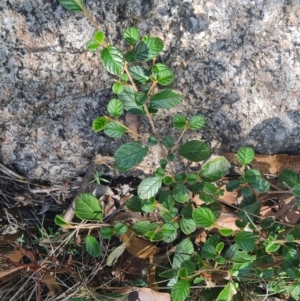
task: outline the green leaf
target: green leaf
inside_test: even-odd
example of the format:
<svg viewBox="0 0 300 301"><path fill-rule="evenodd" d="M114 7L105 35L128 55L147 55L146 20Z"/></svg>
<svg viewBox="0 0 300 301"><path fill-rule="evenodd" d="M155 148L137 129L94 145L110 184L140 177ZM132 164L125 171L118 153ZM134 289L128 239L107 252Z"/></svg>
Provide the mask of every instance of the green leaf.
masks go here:
<svg viewBox="0 0 300 301"><path fill-rule="evenodd" d="M225 242L219 242L216 246L216 251L220 254L223 249L225 244L223 243Z"/></svg>
<svg viewBox="0 0 300 301"><path fill-rule="evenodd" d="M236 234L235 239L236 243L240 249L241 249L247 252L247 251L251 251L254 250L256 242L258 238L257 236L250 232L242 231L240 231L240 232Z"/></svg>
<svg viewBox="0 0 300 301"><path fill-rule="evenodd" d="M132 230L138 235L144 235L148 232L151 231L154 231L160 226L156 223L151 223L147 220L143 221L137 222L132 226Z"/></svg>
<svg viewBox="0 0 300 301"><path fill-rule="evenodd" d="M129 67L129 71L133 79L137 81L138 83L142 84L146 84L148 82L150 78L147 73L148 73L147 70L142 67L138 65L134 65Z"/></svg>
<svg viewBox="0 0 300 301"><path fill-rule="evenodd" d="M143 107L137 104L136 99L137 94L133 87L129 86L130 85L125 85L123 89L122 93L119 94L118 97L123 103L124 107L125 110L129 111L134 114L143 115L144 115L144 111Z"/></svg>
<svg viewBox="0 0 300 301"><path fill-rule="evenodd" d="M130 211L135 212L142 212L141 206L141 202L142 200L137 196L133 196L128 200L126 202L126 206Z"/></svg>
<svg viewBox="0 0 300 301"><path fill-rule="evenodd" d="M253 193L252 189L248 187L244 187L241 191L241 194L246 197L249 197L253 195Z"/></svg>
<svg viewBox="0 0 300 301"><path fill-rule="evenodd" d="M232 180L228 182L226 186L226 190L229 192L231 192L239 188L240 184L240 180Z"/></svg>
<svg viewBox="0 0 300 301"><path fill-rule="evenodd" d="M104 227L100 229L100 234L103 239L110 239L113 235L113 230L109 227Z"/></svg>
<svg viewBox="0 0 300 301"><path fill-rule="evenodd" d="M155 176L163 178L161 177L164 177L165 173L165 170L163 168L159 167L155 170L154 174Z"/></svg>
<svg viewBox="0 0 300 301"><path fill-rule="evenodd" d="M63 217L59 215L56 215L54 219L55 224L60 227L69 226L69 223L66 221L65 221Z"/></svg>
<svg viewBox="0 0 300 301"><path fill-rule="evenodd" d="M111 99L108 104L107 109L110 116L114 118L118 118L119 117L123 114L124 108L122 101L118 99Z"/></svg>
<svg viewBox="0 0 300 301"><path fill-rule="evenodd" d="M222 291L221 291L216 300L217 301L230 301L234 300L232 298L237 292L233 282L229 281Z"/></svg>
<svg viewBox="0 0 300 301"><path fill-rule="evenodd" d="M92 195L93 194L87 193L82 193L76 198L75 205L75 209L74 209L76 216L80 218L80 219L91 220L102 220L102 209L97 198Z"/></svg>
<svg viewBox="0 0 300 301"><path fill-rule="evenodd" d="M174 254L173 261L173 268L180 268L183 261L188 260L190 259L192 254L193 254L194 250L193 244L189 238L187 238L183 240L178 244Z"/></svg>
<svg viewBox="0 0 300 301"><path fill-rule="evenodd" d="M92 128L95 132L98 132L104 129L106 126L108 122L108 121L105 116L100 116L102 117L98 117L93 121Z"/></svg>
<svg viewBox="0 0 300 301"><path fill-rule="evenodd" d="M183 157L193 162L197 162L202 161L206 159L210 156L210 150L209 146L205 143L201 141L197 140L191 140L186 143L179 149L178 153Z"/></svg>
<svg viewBox="0 0 300 301"><path fill-rule="evenodd" d="M293 196L300 197L300 184L296 184L292 189L292 193L295 195Z"/></svg>
<svg viewBox="0 0 300 301"><path fill-rule="evenodd" d="M186 233L184 234L188 235L192 233L196 230L197 227L195 221L193 219L189 219L183 218L180 222L180 227L183 233Z"/></svg>
<svg viewBox="0 0 300 301"><path fill-rule="evenodd" d="M252 186L254 190L255 190L260 193L265 193L269 191L270 187L270 183L265 179L262 178L257 181L251 183Z"/></svg>
<svg viewBox="0 0 300 301"><path fill-rule="evenodd" d="M112 89L113 93L117 94L121 94L123 91L124 87L122 83L114 83L112 87Z"/></svg>
<svg viewBox="0 0 300 301"><path fill-rule="evenodd" d="M195 115L193 116L192 116L188 122L188 125L191 130L198 130L202 128L205 124L205 120L204 116L200 115Z"/></svg>
<svg viewBox="0 0 300 301"><path fill-rule="evenodd" d="M185 173L179 173L181 174L176 174L175 177L175 182L180 183L184 182L186 180L186 176L187 177Z"/></svg>
<svg viewBox="0 0 300 301"><path fill-rule="evenodd" d="M173 124L174 128L179 129L184 129L185 125L186 125L187 121L185 117L180 115L175 115L177 116L174 116L173 120Z"/></svg>
<svg viewBox="0 0 300 301"><path fill-rule="evenodd" d="M100 31L96 31L94 34L94 40L98 42L100 44L104 41L105 37L105 36L104 32Z"/></svg>
<svg viewBox="0 0 300 301"><path fill-rule="evenodd" d="M288 245L284 245L282 249L282 255L286 261L290 261L294 259L298 258L298 254L297 249Z"/></svg>
<svg viewBox="0 0 300 301"><path fill-rule="evenodd" d="M160 164L161 168L165 169L168 164L168 161L166 159L161 159L159 162L159 166Z"/></svg>
<svg viewBox="0 0 300 301"><path fill-rule="evenodd" d="M192 216L194 220L196 223L197 224L204 228L208 228L210 227L216 222L217 218L217 217L213 211L208 208L200 207L201 208L196 208L193 212Z"/></svg>
<svg viewBox="0 0 300 301"><path fill-rule="evenodd" d="M150 136L148 139L148 143L150 146L154 146L157 145L158 141L156 137L154 136Z"/></svg>
<svg viewBox="0 0 300 301"><path fill-rule="evenodd" d="M174 78L174 74L173 73L166 65L160 63L156 63L152 68L152 75L160 85L168 85L173 82Z"/></svg>
<svg viewBox="0 0 300 301"><path fill-rule="evenodd" d="M280 248L281 244L277 243L275 243L271 241L271 243L270 241L266 247L266 251L267 253L271 253L275 252Z"/></svg>
<svg viewBox="0 0 300 301"><path fill-rule="evenodd" d="M202 248L201 253L202 257L205 259L209 260L213 258L217 255L217 252L214 246L210 244L207 244L205 243Z"/></svg>
<svg viewBox="0 0 300 301"><path fill-rule="evenodd" d="M124 171L128 170L133 167L141 163L143 159L146 155L148 151L148 148L143 146L141 143L137 142L129 142L124 144L115 152L114 156L117 166L118 170Z"/></svg>
<svg viewBox="0 0 300 301"><path fill-rule="evenodd" d="M298 283L294 283L292 284L286 288L287 292L289 292L294 299L295 300L299 300L300 298L300 284Z"/></svg>
<svg viewBox="0 0 300 301"><path fill-rule="evenodd" d="M174 143L173 139L171 137L167 136L162 139L162 143L165 147L169 149L173 147Z"/></svg>
<svg viewBox="0 0 300 301"><path fill-rule="evenodd" d="M150 60L156 57L162 51L164 44L163 46L163 41L159 38L156 37L144 36L141 42L136 46L135 50L136 58L137 60L146 61Z"/></svg>
<svg viewBox="0 0 300 301"><path fill-rule="evenodd" d="M182 184L177 184L173 190L173 196L175 200L179 203L183 203L188 201L190 198L188 189L183 185Z"/></svg>
<svg viewBox="0 0 300 301"><path fill-rule="evenodd" d="M83 10L84 4L84 0L59 0L60 4L66 9L73 12L81 12Z"/></svg>
<svg viewBox="0 0 300 301"><path fill-rule="evenodd" d="M154 211L156 208L155 200L153 196L152 198L148 199L141 200L143 201L141 203L142 207L142 211L145 212L149 213ZM160 240L163 238L161 237L158 239Z"/></svg>
<svg viewBox="0 0 300 301"><path fill-rule="evenodd" d="M172 301L185 301L188 296L189 296L190 292L190 285L188 281L184 280L181 280L174 284L174 285L171 290L171 297Z"/></svg>
<svg viewBox="0 0 300 301"><path fill-rule="evenodd" d="M161 187L162 183L162 178L160 177L151 177L143 180L140 184L138 188L138 196L142 199L148 199L155 196L158 192Z"/></svg>
<svg viewBox="0 0 300 301"><path fill-rule="evenodd" d="M95 51L99 48L99 44L98 42L94 40L91 40L86 43L86 48L87 46L88 51L94 52Z"/></svg>
<svg viewBox="0 0 300 301"><path fill-rule="evenodd" d="M176 277L178 273L178 269L170 269L168 270L167 270L163 272L160 274L159 275L160 277L165 278L172 278Z"/></svg>
<svg viewBox="0 0 300 301"><path fill-rule="evenodd" d="M181 278L187 278L188 277L188 273L186 268L180 268L178 272L178 277Z"/></svg>
<svg viewBox="0 0 300 301"><path fill-rule="evenodd" d="M237 250L238 251L233 252L233 255L231 259L230 260L234 263L242 263L251 262L255 261L256 257L255 255L250 255L246 252L245 251L241 251ZM237 247L239 247L236 245L232 245Z"/></svg>
<svg viewBox="0 0 300 301"><path fill-rule="evenodd" d="M219 157L215 157L204 163L199 174L202 180L209 182L213 182L219 180L229 172L230 164L226 158L225 157L217 156Z"/></svg>
<svg viewBox="0 0 300 301"><path fill-rule="evenodd" d="M250 183L251 183L251 184L256 182L261 179L261 174L259 170L251 168L251 169L246 170L244 176L245 180Z"/></svg>
<svg viewBox="0 0 300 301"><path fill-rule="evenodd" d="M147 100L147 94L144 92L140 92L136 94L136 103L139 105L143 105Z"/></svg>
<svg viewBox="0 0 300 301"><path fill-rule="evenodd" d="M240 164L245 165L243 166L250 164L253 160L255 156L254 150L252 148L248 147L240 147L237 152L237 158Z"/></svg>
<svg viewBox="0 0 300 301"><path fill-rule="evenodd" d="M198 181L198 177L197 174L193 173L191 173L187 175L186 181L190 184L194 184Z"/></svg>
<svg viewBox="0 0 300 301"><path fill-rule="evenodd" d="M177 233L177 228L172 223L168 223L163 225L160 231L163 236L162 240L165 242L169 243L176 239Z"/></svg>
<svg viewBox="0 0 300 301"><path fill-rule="evenodd" d="M278 179L282 185L286 187L291 188L298 184L299 182L299 178L297 174L294 171L290 170L284 170L278 177Z"/></svg>
<svg viewBox="0 0 300 301"><path fill-rule="evenodd" d="M226 237L229 236L231 236L233 232L233 230L229 228L219 228L219 230L220 234Z"/></svg>
<svg viewBox="0 0 300 301"><path fill-rule="evenodd" d="M100 56L101 61L103 65L106 69L109 72L114 75L119 75L123 72L125 61L124 57L119 49L115 47L110 45L102 50Z"/></svg>
<svg viewBox="0 0 300 301"><path fill-rule="evenodd" d="M183 99L183 95L180 93L173 91L175 90L169 89L165 89L155 94L151 97L150 101L156 108L169 109L174 107L181 103Z"/></svg>
<svg viewBox="0 0 300 301"><path fill-rule="evenodd" d="M163 179L163 183L166 185L171 185L173 182L173 178L170 176L165 176Z"/></svg>
<svg viewBox="0 0 300 301"><path fill-rule="evenodd" d="M131 28L127 28L124 33L124 38L127 44L128 43L130 45L134 45L139 39L139 33L138 29L134 27L129 27Z"/></svg>
<svg viewBox="0 0 300 301"><path fill-rule="evenodd" d="M110 137L114 138L118 138L122 137L125 133L125 128L119 124L115 122L109 122L105 128L104 130L105 134L109 136Z"/></svg>
<svg viewBox="0 0 300 301"><path fill-rule="evenodd" d="M116 223L114 226L114 230L115 230L117 235L122 235L126 233L127 231L127 226L122 223L118 222L120 223Z"/></svg>
<svg viewBox="0 0 300 301"><path fill-rule="evenodd" d="M182 267L186 268L188 275L192 275L195 272L196 268L195 264L190 260L185 260L187 261L183 261L181 264L181 268Z"/></svg>
<svg viewBox="0 0 300 301"><path fill-rule="evenodd" d="M175 158L174 154L168 154L167 156L167 160L172 162L172 160L173 162Z"/></svg>
<svg viewBox="0 0 300 301"><path fill-rule="evenodd" d="M244 197L240 205L240 209L243 209L238 212L238 216L242 219L248 222L249 218L252 220L259 214L260 208L261 203L257 201L255 196L253 195L249 197Z"/></svg>
<svg viewBox="0 0 300 301"><path fill-rule="evenodd" d="M100 246L100 245L96 238L90 235L89 234L86 238L85 242L86 246L86 250L92 257L96 257L100 256L102 252Z"/></svg>

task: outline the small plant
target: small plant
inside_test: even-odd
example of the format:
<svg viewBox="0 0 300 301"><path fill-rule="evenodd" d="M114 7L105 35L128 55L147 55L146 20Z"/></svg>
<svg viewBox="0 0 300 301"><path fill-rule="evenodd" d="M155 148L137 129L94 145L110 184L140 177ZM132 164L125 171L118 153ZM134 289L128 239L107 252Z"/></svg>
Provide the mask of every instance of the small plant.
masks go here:
<svg viewBox="0 0 300 301"><path fill-rule="evenodd" d="M109 183L109 181L107 179L103 178L102 177L103 171L97 171L93 173L93 180L89 183L95 183L99 185L101 185L101 182Z"/></svg>
<svg viewBox="0 0 300 301"><path fill-rule="evenodd" d="M190 295L190 289L199 284L217 283L224 288L213 297L218 301L231 300L241 285L263 283L266 293L290 292L296 300L300 295L298 245L300 236L298 227L291 230L272 219L263 219L259 218L260 204L257 200L257 195L270 191L270 185L258 170L248 167L254 159L254 151L247 147L240 148L236 156L240 164L240 177L229 182L225 188L229 191L238 190L242 197L236 224L239 229L235 231L218 225L217 221L222 209L218 199L223 193L220 181L228 172L231 166L224 156L211 156L209 144L197 139L182 143L182 139L188 130L194 131L202 129L206 123L202 114L188 117L177 115L173 117L172 126L178 131L177 140L170 136L161 137L155 125L155 115L161 110L168 110L177 106L183 101L184 97L181 93L168 86L174 81L174 75L168 66L159 62L157 58L165 46L160 38L147 35L141 37L137 28L131 27L124 31L125 51L110 44L104 33L97 27L93 39L85 44L90 52L100 51L99 58L104 68L115 77L112 92L117 95L108 102L107 115L98 117L94 121L92 127L95 132L103 131L107 135L113 138L119 138L128 133L136 137L136 141L127 142L118 148L114 155L117 168L121 171L127 171L141 163L152 146L158 145L161 153L161 157L154 174L141 181L136 195L127 201L126 206L130 211L147 213L155 211L159 217L158 221L152 222L146 220L135 223L131 228L134 233L152 242L174 243L181 233L186 237L177 244L171 264L159 277L167 279L173 301L184 301ZM122 235L127 232L128 226L121 223L112 226L102 224L102 209L97 198L89 194L82 194L76 199L75 214L81 219L95 223L82 225L65 222L62 217L56 216L55 220L58 225L71 228L86 228L90 231L95 228L100 228L100 234L103 239L108 239L115 235ZM122 115L127 112L148 118L152 132L149 137L145 137L127 127L122 121ZM300 197L299 178L290 171L280 174L279 179L296 197ZM94 20L84 7L84 0L58 0L67 10L83 12L95 26ZM198 171L177 173L174 162L181 158L194 162L202 162ZM85 241L87 252L94 257L99 257L102 253L98 240L93 235L88 235ZM199 228L205 229L209 236L198 251L190 237ZM191 197L191 193L199 195L204 204L196 207ZM100 184L102 174L94 174L94 182ZM211 234L211 229L215 229L215 234Z"/></svg>

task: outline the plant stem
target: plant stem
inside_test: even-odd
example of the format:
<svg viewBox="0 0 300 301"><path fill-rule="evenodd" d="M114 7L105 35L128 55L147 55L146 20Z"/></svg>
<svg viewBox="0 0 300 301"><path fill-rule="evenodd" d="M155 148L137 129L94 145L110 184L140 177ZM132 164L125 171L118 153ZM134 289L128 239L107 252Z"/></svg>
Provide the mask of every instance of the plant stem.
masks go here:
<svg viewBox="0 0 300 301"><path fill-rule="evenodd" d="M158 133L154 124L152 116L150 113L146 104L143 104L143 107L146 113L146 115L149 121L152 131L158 142L159 147L161 151L163 158L167 160L167 155L163 146L161 143L161 139L159 134ZM133 88L138 92L138 89L134 82L128 69L128 64L129 63L125 62L124 69L130 81ZM175 177L175 172L172 165L170 164L168 164L170 168L170 172L173 177ZM154 85L152 84L151 88L153 89ZM148 95L149 97L149 93L148 91Z"/></svg>
<svg viewBox="0 0 300 301"><path fill-rule="evenodd" d="M180 142L184 134L187 130L188 128L188 124L186 124L178 139L175 143L175 145L171 148L171 152L173 152L177 149Z"/></svg>

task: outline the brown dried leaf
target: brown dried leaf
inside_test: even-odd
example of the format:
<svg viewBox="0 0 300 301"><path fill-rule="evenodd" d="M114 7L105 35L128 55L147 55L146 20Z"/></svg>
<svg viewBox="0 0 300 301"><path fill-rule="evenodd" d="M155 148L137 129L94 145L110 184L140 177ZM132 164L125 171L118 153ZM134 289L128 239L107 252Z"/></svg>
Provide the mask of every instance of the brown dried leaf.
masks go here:
<svg viewBox="0 0 300 301"><path fill-rule="evenodd" d="M61 292L62 290L62 288L56 283L54 275L52 275L49 273L48 273L44 275L41 281L42 283L46 284L49 290L48 295L51 296L55 296L56 294L56 292Z"/></svg>
<svg viewBox="0 0 300 301"><path fill-rule="evenodd" d="M299 174L300 172L300 155L277 154L273 155L255 155L255 159L251 164L252 167L258 169L264 174L277 174L281 173L284 169L290 169L294 171ZM225 153L224 156L230 161L238 164L237 158L235 153Z"/></svg>
<svg viewBox="0 0 300 301"><path fill-rule="evenodd" d="M5 255L5 258L13 262L18 263L20 262L23 256L23 255L20 250L15 250L15 251L9 254Z"/></svg>
<svg viewBox="0 0 300 301"><path fill-rule="evenodd" d="M128 112L127 112L125 116L125 123L126 127L130 129L132 132L129 133L131 137L135 140L139 139L138 138L138 134L137 136L138 131L139 121L137 116Z"/></svg>
<svg viewBox="0 0 300 301"><path fill-rule="evenodd" d="M10 270L6 270L0 271L0 278L2 278L6 276L19 270L24 268L23 264L22 266L17 267L9 269Z"/></svg>
<svg viewBox="0 0 300 301"><path fill-rule="evenodd" d="M137 301L141 300L146 301L171 301L170 295L169 293L157 292L149 288L137 288L133 287L131 288L124 288L119 291L119 292L124 294L128 294L127 298L123 301Z"/></svg>

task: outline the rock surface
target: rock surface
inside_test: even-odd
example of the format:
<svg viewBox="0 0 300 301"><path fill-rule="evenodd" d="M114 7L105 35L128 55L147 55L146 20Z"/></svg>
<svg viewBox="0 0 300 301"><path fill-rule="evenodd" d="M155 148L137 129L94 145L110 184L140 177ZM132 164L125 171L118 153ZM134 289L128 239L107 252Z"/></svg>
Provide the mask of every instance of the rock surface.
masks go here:
<svg viewBox="0 0 300 301"><path fill-rule="evenodd" d="M257 152L266 154L283 152L300 153L300 18L300 5L298 0L228 0L224 1L202 0L104 0L100 1L88 0L87 7L112 43L119 45L124 29L129 26L137 26L141 33L159 36L165 43L164 51L159 59L169 65L176 75L174 87L185 94L184 104L171 111L189 116L196 113L204 114L208 123L200 133L192 132L184 137L208 140L216 151L235 151L241 145L253 146ZM112 154L120 142L92 132L91 123L94 118L105 113L106 102L113 97L110 89L113 78L100 65L98 54L86 52L85 43L92 38L94 28L83 15L68 12L62 8L57 0L11 0L0 2L0 142L0 162L14 167L29 178L60 182L81 173L90 159L97 153ZM161 133L179 135L169 129L171 120L168 112L164 112L155 120ZM142 122L139 131L147 132L147 126Z"/></svg>

